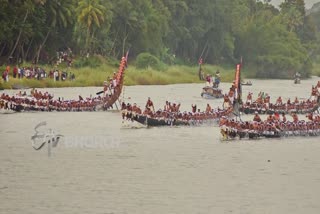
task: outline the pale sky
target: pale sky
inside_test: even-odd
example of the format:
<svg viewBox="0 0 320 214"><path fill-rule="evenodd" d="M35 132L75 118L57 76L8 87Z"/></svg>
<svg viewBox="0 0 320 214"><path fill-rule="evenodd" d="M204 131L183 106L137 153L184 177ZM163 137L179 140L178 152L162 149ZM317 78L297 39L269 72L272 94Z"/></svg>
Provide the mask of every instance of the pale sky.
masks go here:
<svg viewBox="0 0 320 214"><path fill-rule="evenodd" d="M313 5L315 3L320 2L320 0L305 0L305 4L307 9L310 9ZM272 0L271 3L278 7L279 6L281 2L285 1L283 0Z"/></svg>

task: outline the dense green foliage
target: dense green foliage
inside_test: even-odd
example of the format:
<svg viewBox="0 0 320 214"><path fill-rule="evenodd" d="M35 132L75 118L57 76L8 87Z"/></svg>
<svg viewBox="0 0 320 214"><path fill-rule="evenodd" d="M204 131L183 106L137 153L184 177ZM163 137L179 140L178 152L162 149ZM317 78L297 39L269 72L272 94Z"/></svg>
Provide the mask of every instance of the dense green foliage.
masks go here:
<svg viewBox="0 0 320 214"><path fill-rule="evenodd" d="M155 68L153 69L161 70L161 64L160 60L156 57L152 55L149 53L142 53L138 55L136 59L136 64L137 68L144 69L150 67Z"/></svg>
<svg viewBox="0 0 320 214"><path fill-rule="evenodd" d="M278 9L271 5L268 0L261 1L251 0L225 0L221 1L207 0L68 0L0 0L0 55L1 63L30 61L47 63L56 61L56 51L63 51L71 48L73 54L80 57L94 54L109 58L119 58L129 49L131 59L135 59L140 54L145 53L137 59L137 67L152 66L147 59L155 61L161 60L155 64L176 64L182 61L186 64L196 64L201 56L205 63L216 64L236 64L243 58L244 68L254 70L257 77L270 78L289 78L297 71L309 77L313 63L319 53L319 11L306 14L304 0L285 0ZM78 67L93 64L85 60Z"/></svg>

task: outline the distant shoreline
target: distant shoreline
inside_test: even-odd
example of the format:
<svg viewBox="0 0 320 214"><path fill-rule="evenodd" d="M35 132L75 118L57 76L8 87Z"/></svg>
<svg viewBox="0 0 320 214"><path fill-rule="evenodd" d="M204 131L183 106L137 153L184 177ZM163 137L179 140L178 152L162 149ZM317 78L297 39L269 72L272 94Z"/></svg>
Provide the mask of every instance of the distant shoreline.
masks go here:
<svg viewBox="0 0 320 214"><path fill-rule="evenodd" d="M104 64L95 68L86 67L82 68L70 68L70 71L75 74L75 80L55 81L48 77L42 80L22 78L24 79L13 78L12 73L12 68L9 77L9 82L4 82L2 77L0 81L0 89L9 89L29 87L30 88L50 88L73 87L102 87L104 81L113 75L113 72L117 71L117 67L113 65ZM139 85L167 85L172 84L195 83L206 83L202 80L199 80L199 76L198 72L199 68L198 66L192 66L176 65L168 66L164 71L159 71L151 68L143 69L137 69L136 67L129 64L129 67L125 70L124 86ZM224 66L210 65L207 64L202 66L205 75L210 74L214 75L216 71L220 70L221 78L221 82L232 82L234 78L234 73L235 69L234 66L228 65ZM255 78L253 73L244 69L243 68L242 75L243 81L246 82L246 79L261 79L259 78ZM50 71L51 67L44 66L46 72ZM59 70L63 71L67 70L67 68L59 68Z"/></svg>

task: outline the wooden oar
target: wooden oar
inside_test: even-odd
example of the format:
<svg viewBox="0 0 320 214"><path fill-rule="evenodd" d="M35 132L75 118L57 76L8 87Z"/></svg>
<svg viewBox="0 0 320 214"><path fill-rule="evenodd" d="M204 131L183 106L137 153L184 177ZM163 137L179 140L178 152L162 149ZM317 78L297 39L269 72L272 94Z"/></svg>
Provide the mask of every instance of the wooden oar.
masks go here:
<svg viewBox="0 0 320 214"><path fill-rule="evenodd" d="M98 92L95 94L98 95L104 92L103 90Z"/></svg>

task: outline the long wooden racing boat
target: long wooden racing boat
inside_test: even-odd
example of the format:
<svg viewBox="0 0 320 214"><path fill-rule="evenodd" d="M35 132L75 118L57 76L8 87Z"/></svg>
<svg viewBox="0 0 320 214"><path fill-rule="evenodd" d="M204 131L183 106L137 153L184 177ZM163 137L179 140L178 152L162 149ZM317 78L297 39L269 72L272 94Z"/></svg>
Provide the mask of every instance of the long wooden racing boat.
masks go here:
<svg viewBox="0 0 320 214"><path fill-rule="evenodd" d="M98 97L84 99L79 95L79 99L69 100L57 100L52 97L48 97L20 96L10 96L6 94L2 94L0 97L0 109L8 110L17 112L38 111L88 111L107 110L111 108L116 102L119 98L122 92L125 71L127 64L127 57L122 57L118 71L115 76L113 80L111 80L114 86L108 88L110 93L106 93L106 86L103 91L97 93ZM98 95L103 93L103 96Z"/></svg>
<svg viewBox="0 0 320 214"><path fill-rule="evenodd" d="M132 116L131 119L137 122L147 126L149 127L164 126L186 126L190 124L186 121L183 121L178 119L170 118L152 118L145 115L140 114L138 115L139 114Z"/></svg>
<svg viewBox="0 0 320 214"><path fill-rule="evenodd" d="M246 81L248 82L241 82L241 85L244 86L252 86L252 82L250 81Z"/></svg>
<svg viewBox="0 0 320 214"><path fill-rule="evenodd" d="M113 92L110 96L106 98L103 104L103 108L104 110L108 110L112 105L116 103L116 102L119 98L122 92L123 85L124 81L124 77L125 71L127 64L127 57L122 57L116 78L116 83L117 83L113 90ZM127 54L128 56L128 53Z"/></svg>
<svg viewBox="0 0 320 214"><path fill-rule="evenodd" d="M206 99L214 99L223 98L224 95L223 94L221 89L219 88L212 87L208 86L204 87L203 88L203 92L202 90L201 97L202 97Z"/></svg>
<svg viewBox="0 0 320 214"><path fill-rule="evenodd" d="M318 111L320 106L319 103L314 103L307 106L302 104L292 105L289 106L285 104L281 105L275 105L271 104L268 108L264 107L263 105L253 104L249 106L247 105L243 105L240 107L240 111L246 114L253 114L257 112L257 113L262 114L272 114L276 113L283 114L281 113L288 114L293 113L302 114L306 114Z"/></svg>
<svg viewBox="0 0 320 214"><path fill-rule="evenodd" d="M142 114L138 114L134 112L123 111L122 115L123 119L132 120L149 127L166 126L201 126L218 125L219 119L223 116L230 116L233 114L233 110L234 109L230 108L225 110L216 110L209 113L202 112L200 113L182 113L178 112L174 113L169 113L167 117L159 116L162 114L160 113L156 116L150 117L152 116Z"/></svg>
<svg viewBox="0 0 320 214"><path fill-rule="evenodd" d="M275 114L273 113L286 114L294 113L301 114L306 114L314 112L319 110L319 104L316 104L309 108L294 108L290 109L284 108L268 108L268 109L261 107L243 107L245 106L240 107L240 111L246 114L253 114L257 112L259 114Z"/></svg>
<svg viewBox="0 0 320 214"><path fill-rule="evenodd" d="M220 121L220 125L222 137L223 140L244 139L272 138L277 138L295 136L320 136L320 116L318 116L312 121L304 121L304 120L293 122L288 121L284 122L281 121L261 122L248 121L244 122L236 121L228 119L224 119Z"/></svg>

